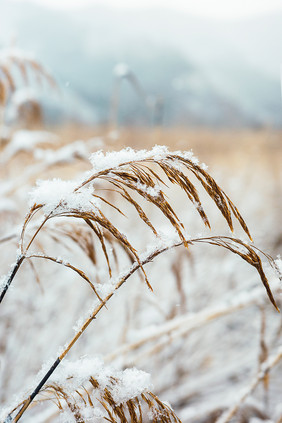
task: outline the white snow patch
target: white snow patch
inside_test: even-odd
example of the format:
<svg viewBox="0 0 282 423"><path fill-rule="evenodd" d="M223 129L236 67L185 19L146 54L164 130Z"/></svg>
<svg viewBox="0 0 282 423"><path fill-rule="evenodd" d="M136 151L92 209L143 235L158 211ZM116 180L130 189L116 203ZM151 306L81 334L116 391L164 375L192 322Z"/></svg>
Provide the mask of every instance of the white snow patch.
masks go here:
<svg viewBox="0 0 282 423"><path fill-rule="evenodd" d="M100 391L106 388L110 390L114 400L118 405L152 389L151 378L149 374L141 370L134 368L130 368L123 371L119 371L109 366L105 366L103 360L99 357L84 357L79 360L73 362L69 361L63 361L52 377L52 381L60 385L63 385L65 390L71 393L87 382L91 376L98 382ZM115 378L116 382L112 382Z"/></svg>
<svg viewBox="0 0 282 423"><path fill-rule="evenodd" d="M57 214L65 212L70 212L74 210L87 211L95 212L95 209L99 208L101 201L96 199L92 195L94 189L87 187L83 187L76 191L75 190L78 184L77 181L64 181L60 179L55 179L51 180L41 180L37 181L37 186L29 194L29 205L38 204L42 204L43 208L44 214L47 215L56 210Z"/></svg>
<svg viewBox="0 0 282 423"><path fill-rule="evenodd" d="M114 284L113 284L110 282L106 283L100 284L96 286L96 290L101 298L104 299L112 292L114 288Z"/></svg>
<svg viewBox="0 0 282 423"><path fill-rule="evenodd" d="M0 278L0 292L2 292L2 290L6 287L10 274L6 274L8 275L2 275Z"/></svg>
<svg viewBox="0 0 282 423"><path fill-rule="evenodd" d="M149 186L140 182L139 181L136 185L136 188L153 197L157 197L156 198L159 196L161 189L159 185Z"/></svg>
<svg viewBox="0 0 282 423"><path fill-rule="evenodd" d="M177 155L182 158L186 160L190 160L193 164L197 165L199 163L198 159L194 156L192 151L184 152L178 151L170 152L166 146L162 146L156 145L150 150L139 150L137 151L129 147L126 148L119 151L114 151L105 153L101 150L98 151L90 156L90 161L93 167L96 172L100 172L109 169L115 168L119 166L124 165L132 161L141 161L150 159L156 161L167 159L171 155ZM170 159L169 164L176 168L181 165L176 162Z"/></svg>
<svg viewBox="0 0 282 423"><path fill-rule="evenodd" d="M76 423L76 420L74 416L71 412L70 410L66 410L60 414L60 418L59 422L62 423Z"/></svg>
<svg viewBox="0 0 282 423"><path fill-rule="evenodd" d="M141 262L145 260L152 254L160 250L173 247L176 244L180 242L179 234L178 233L175 229L174 227L166 226L158 230L158 236L156 239L156 241L148 245L145 251L144 251L140 254L139 255ZM186 234L184 233L185 237L188 241L190 237Z"/></svg>
<svg viewBox="0 0 282 423"><path fill-rule="evenodd" d="M118 383L113 387L112 392L113 397L116 403L120 404L129 400L145 392L148 392L151 388L151 378L149 374L143 371L139 370L135 368L125 369L123 372L117 372Z"/></svg>

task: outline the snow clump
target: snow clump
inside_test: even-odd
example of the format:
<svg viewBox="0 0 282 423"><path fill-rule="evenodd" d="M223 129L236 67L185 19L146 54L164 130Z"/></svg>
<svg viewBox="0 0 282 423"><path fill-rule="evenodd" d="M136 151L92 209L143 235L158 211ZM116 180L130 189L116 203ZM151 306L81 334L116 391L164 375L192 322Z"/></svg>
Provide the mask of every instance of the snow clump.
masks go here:
<svg viewBox="0 0 282 423"><path fill-rule="evenodd" d="M72 393L87 382L91 376L99 383L99 390L109 389L116 404L118 405L149 391L152 389L151 376L147 373L141 370L134 368L128 368L123 371L117 370L107 365L106 367L101 357L87 357L87 356L73 362L69 361L62 362L60 367L52 378L52 382L56 383L63 386L65 391Z"/></svg>
<svg viewBox="0 0 282 423"><path fill-rule="evenodd" d="M37 181L36 186L29 194L29 203L30 207L34 204L39 204L43 205L43 211L45 215L47 215L56 210L56 214L77 210L81 211L90 212L94 212L96 207L99 208L100 200L95 199L92 194L94 190L90 187L83 187L75 191L78 185L77 181L66 181L54 178L53 180L41 180Z"/></svg>
<svg viewBox="0 0 282 423"><path fill-rule="evenodd" d="M104 153L101 149L90 156L90 161L93 167L94 171L99 172L109 169L115 168L119 166L124 165L133 161L144 161L150 159L156 161L160 160L165 159L170 155L177 155L186 160L190 160L195 166L199 163L198 159L194 156L192 151L182 152L180 151L170 152L166 146L155 145L151 150L145 150L145 149L137 151L129 147L126 148L119 151L113 151Z"/></svg>

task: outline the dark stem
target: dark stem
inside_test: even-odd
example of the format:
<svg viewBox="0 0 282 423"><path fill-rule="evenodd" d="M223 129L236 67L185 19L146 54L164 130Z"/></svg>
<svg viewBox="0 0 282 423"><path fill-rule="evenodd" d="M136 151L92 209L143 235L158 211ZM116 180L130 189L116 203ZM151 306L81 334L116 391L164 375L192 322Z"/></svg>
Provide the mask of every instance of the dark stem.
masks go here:
<svg viewBox="0 0 282 423"><path fill-rule="evenodd" d="M18 422L24 412L28 407L32 401L39 392L49 378L57 367L61 361L58 357L49 370L42 379L32 393L25 402L24 402L22 407L14 418L13 421L10 413L6 418L4 422L5 423L13 422L14 423Z"/></svg>
<svg viewBox="0 0 282 423"><path fill-rule="evenodd" d="M18 270L21 264L25 257L25 253L22 253L18 258L12 271L9 276L7 281L0 295L0 305L8 289ZM53 210L44 220L34 234L29 242L28 246L26 247L25 252L26 253L30 247L32 243L46 222L51 216L53 212ZM28 222L33 216L36 211L39 209L37 207L37 210L33 211L33 215L31 213L30 215L27 219L23 227L21 237L21 242L23 242L24 233Z"/></svg>
<svg viewBox="0 0 282 423"><path fill-rule="evenodd" d="M6 283L0 295L0 303L1 303L6 293L14 278L19 268L25 257L26 256L23 255L19 256L15 264L13 269L10 274Z"/></svg>

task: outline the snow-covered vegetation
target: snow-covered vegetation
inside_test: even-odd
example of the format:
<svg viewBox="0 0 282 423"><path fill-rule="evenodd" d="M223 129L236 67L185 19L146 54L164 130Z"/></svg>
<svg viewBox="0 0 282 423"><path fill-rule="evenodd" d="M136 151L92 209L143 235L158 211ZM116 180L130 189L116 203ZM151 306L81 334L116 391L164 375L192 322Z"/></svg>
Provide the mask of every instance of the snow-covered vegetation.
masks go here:
<svg viewBox="0 0 282 423"><path fill-rule="evenodd" d="M70 137L34 129L11 130L1 142L0 237L1 258L0 303L0 421L4 423L21 421L29 423L116 422L221 422L281 422L281 378L282 366L281 317L277 310L281 305L281 258L277 255L281 240L280 218L281 147L273 134L262 158L255 151L263 145L255 140L241 145L218 145L216 138L212 147L198 136L196 144L177 136L178 146L164 133L165 143L174 147L150 146L149 138L142 136L142 148L135 149L133 134L131 149L121 134L114 142L106 133L72 141ZM248 166L232 162L237 153L246 158ZM203 157L198 160L191 151L192 145L199 152L203 147ZM2 108L11 97L9 93L3 97ZM16 65L24 62L26 58L18 55ZM3 85L13 88L6 75ZM214 153L223 149L223 161ZM211 171L201 160L213 166Z"/></svg>

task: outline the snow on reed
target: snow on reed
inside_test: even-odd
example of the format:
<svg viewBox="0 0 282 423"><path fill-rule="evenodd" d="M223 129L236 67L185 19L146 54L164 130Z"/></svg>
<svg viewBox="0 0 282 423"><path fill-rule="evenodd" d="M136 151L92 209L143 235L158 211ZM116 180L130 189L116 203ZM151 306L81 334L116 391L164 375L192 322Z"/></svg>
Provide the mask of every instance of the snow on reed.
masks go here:
<svg viewBox="0 0 282 423"><path fill-rule="evenodd" d="M106 388L110 388L112 396L116 404L120 404L129 400L143 393L148 392L152 389L151 376L147 373L141 370L134 368L128 368L123 371L117 370L110 366L106 366L101 358L97 356L91 357L87 356L75 361L64 360L52 378L51 382L64 386L64 390L69 390L70 394L88 381L91 375L99 384L99 389L103 390ZM113 384L113 380L118 382Z"/></svg>
<svg viewBox="0 0 282 423"><path fill-rule="evenodd" d="M79 190L75 191L77 185L77 181L66 181L54 178L53 180L41 180L37 181L37 186L29 193L30 199L29 203L31 207L34 204L42 204L44 214L48 215L56 209L56 214L66 212L70 212L73 210L89 211L93 212L94 208L99 206L100 202L92 196L93 190L92 188L84 187Z"/></svg>
<svg viewBox="0 0 282 423"><path fill-rule="evenodd" d="M137 151L129 147L128 147L117 152L113 151L104 153L101 149L90 156L90 161L92 164L94 170L98 172L103 171L107 169L115 168L123 164L128 163L132 161L141 161L150 159L154 160L158 160L165 159L168 155L173 154L192 161L194 165L199 163L198 159L194 156L192 151L184 152L178 151L170 152L166 146L155 145L151 150L145 150L145 149Z"/></svg>

